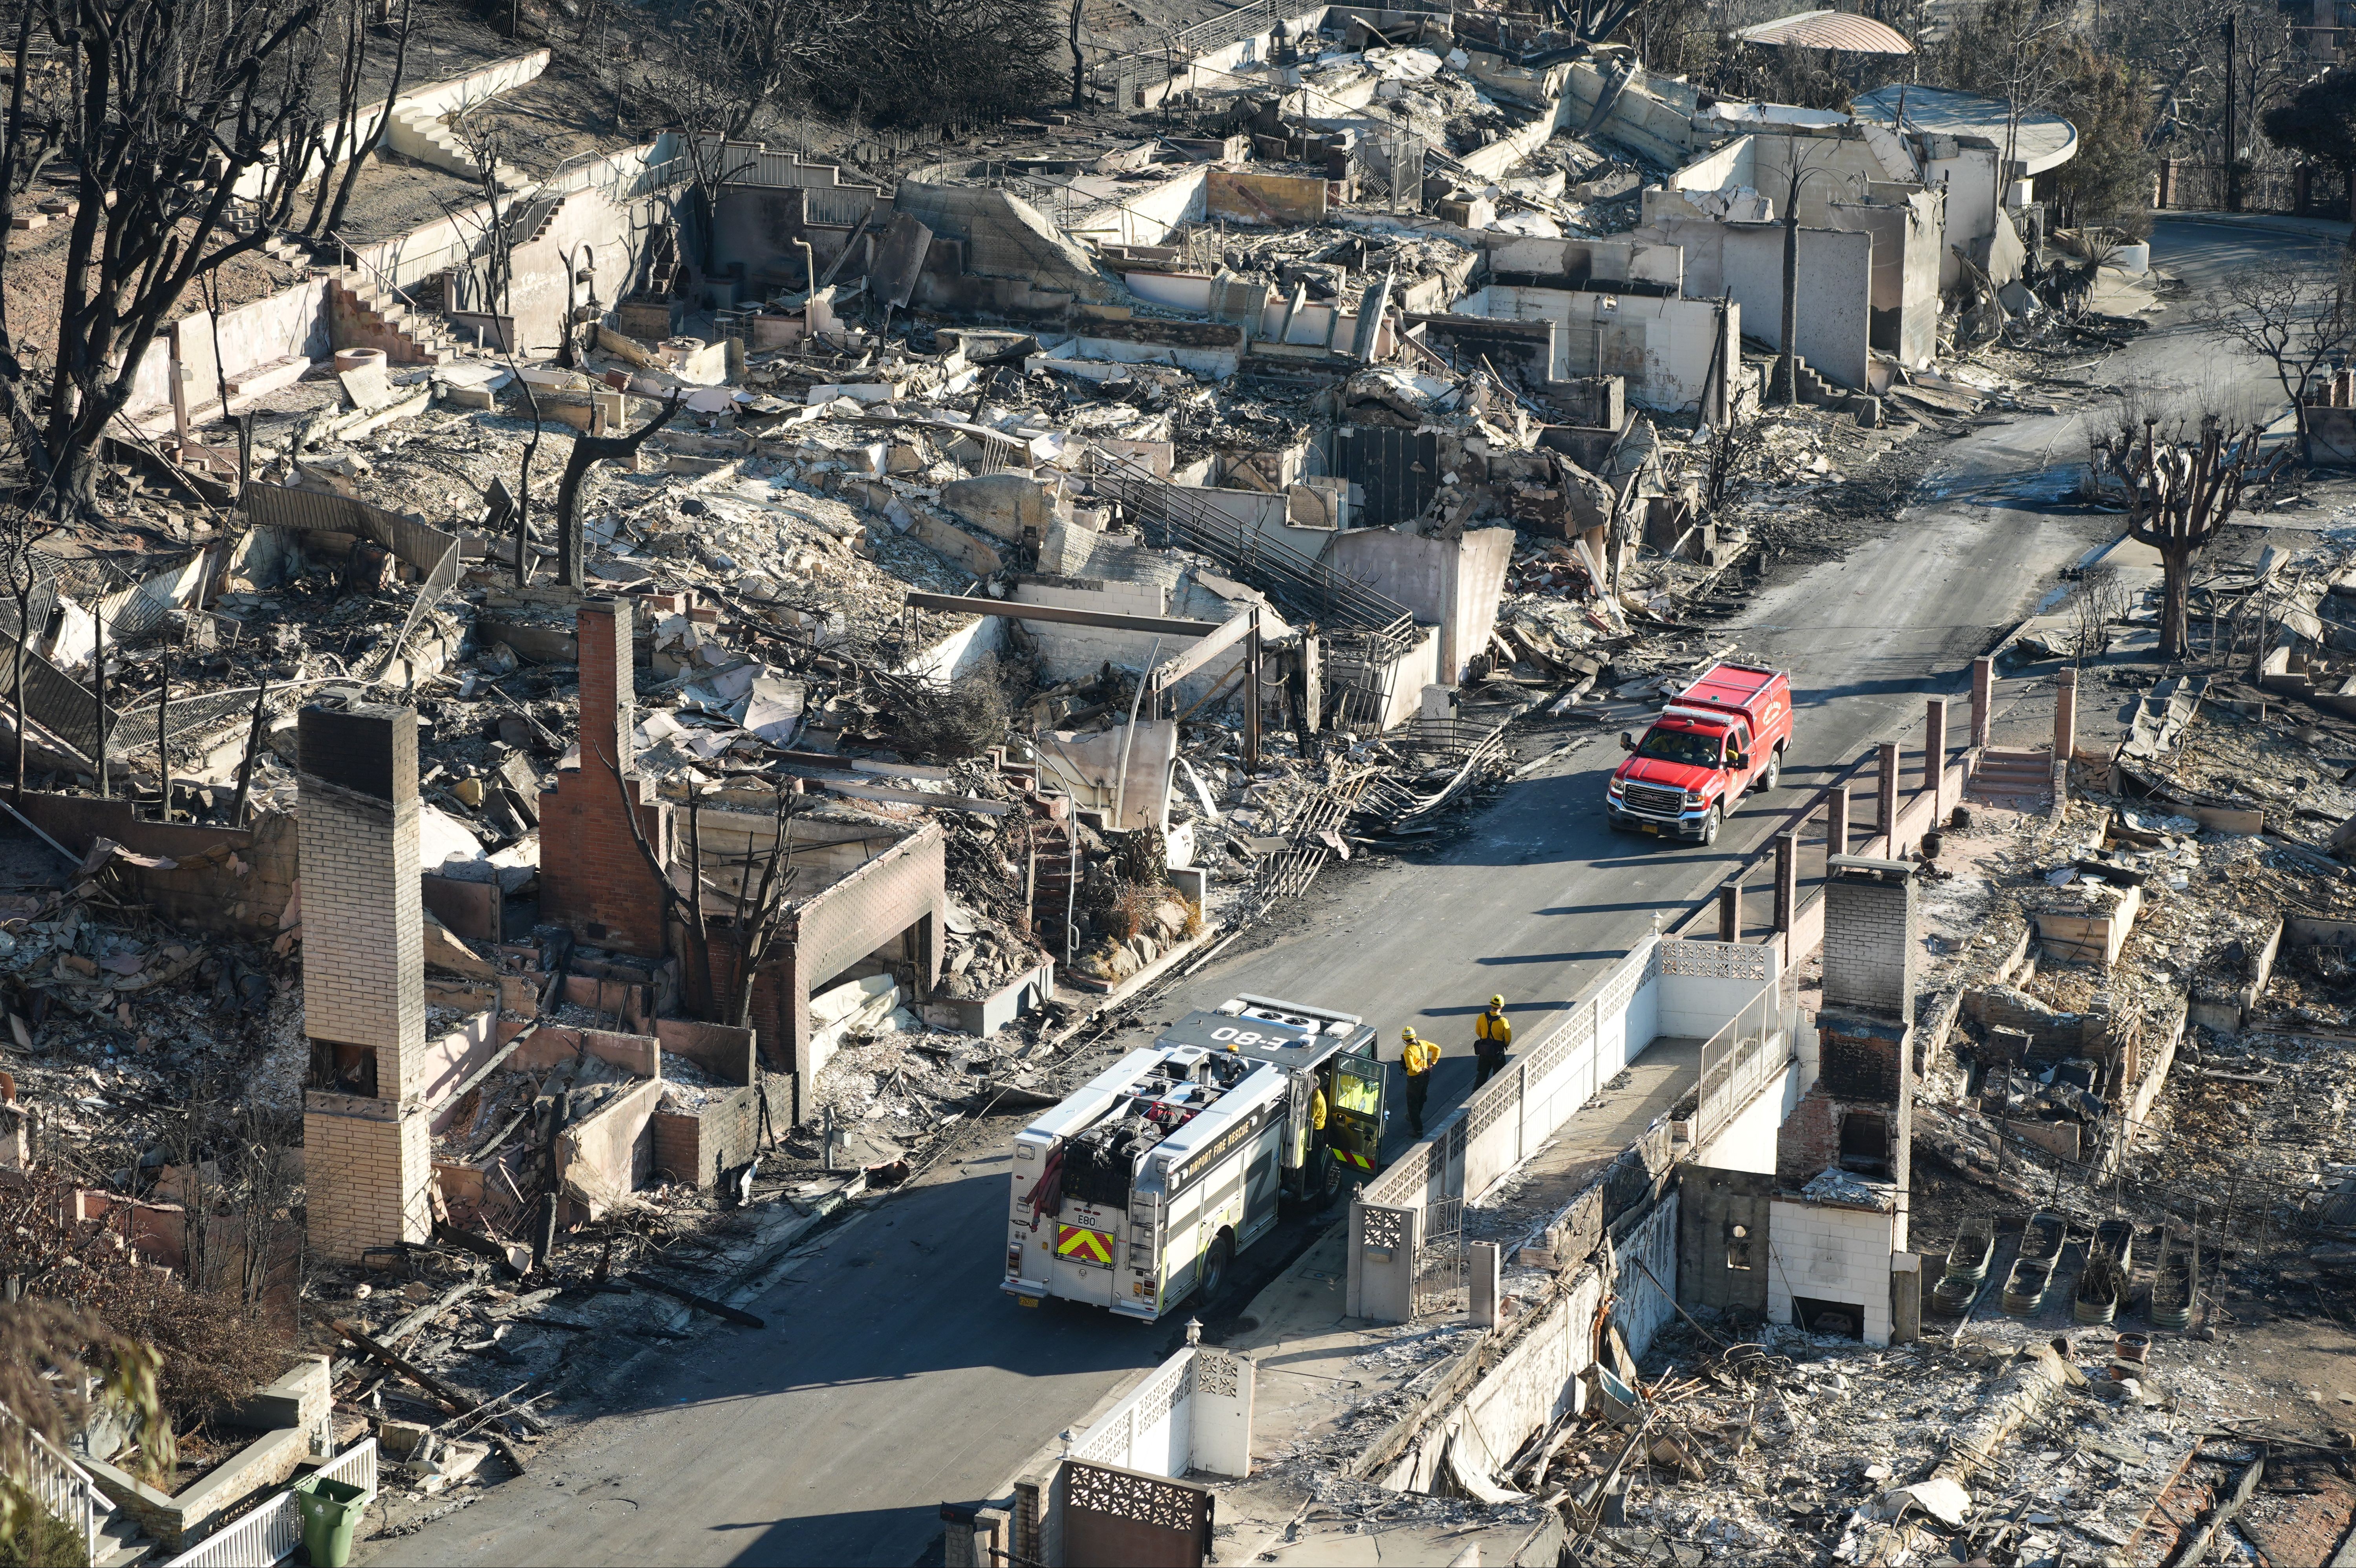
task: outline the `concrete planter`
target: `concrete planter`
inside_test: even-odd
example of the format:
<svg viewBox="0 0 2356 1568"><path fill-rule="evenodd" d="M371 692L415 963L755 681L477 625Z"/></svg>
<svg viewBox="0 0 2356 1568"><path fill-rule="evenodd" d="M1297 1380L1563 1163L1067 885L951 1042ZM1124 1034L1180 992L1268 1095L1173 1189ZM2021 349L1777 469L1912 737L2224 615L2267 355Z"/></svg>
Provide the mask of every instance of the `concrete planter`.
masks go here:
<svg viewBox="0 0 2356 1568"><path fill-rule="evenodd" d="M256 1494L284 1485L315 1452L315 1439L322 1438L331 1401L327 1357L305 1356L277 1380L227 1413L226 1422L241 1428L260 1428L253 1441L180 1493L170 1496L94 1457L81 1460L100 1490L126 1512L168 1552L177 1552L212 1534L229 1512Z"/></svg>

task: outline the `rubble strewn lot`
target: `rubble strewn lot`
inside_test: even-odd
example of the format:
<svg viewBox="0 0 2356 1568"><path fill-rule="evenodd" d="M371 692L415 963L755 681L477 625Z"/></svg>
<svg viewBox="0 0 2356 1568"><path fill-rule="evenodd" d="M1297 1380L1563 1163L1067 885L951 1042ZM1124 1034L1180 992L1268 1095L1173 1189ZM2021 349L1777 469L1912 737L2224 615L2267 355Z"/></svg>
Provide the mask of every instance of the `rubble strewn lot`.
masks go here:
<svg viewBox="0 0 2356 1568"><path fill-rule="evenodd" d="M382 1532L411 1533L517 1475L656 1350L724 1321L830 1229L1071 1091L1157 987L1297 920L1315 880L1441 853L1477 804L1592 728L1638 724L1744 643L1729 623L1767 581L1890 528L1947 440L2103 389L2080 375L2144 326L2170 280L2068 259L2040 207L1948 219L1946 158L1999 189L1995 145L1826 111L1734 102L1506 13L1341 15L1189 66L1146 16L1092 107L954 133L799 134L791 151L697 132L626 134L627 80L588 71L594 9L551 50L453 24L457 77L392 106L341 232L272 232L165 315L67 518L27 513L0 617L16 773L0 853L0 1268L9 1297L100 1305L177 1360L159 1386L181 1445L92 1419L72 1441L167 1555L281 1492L296 1462L377 1439ZM1558 1525L1592 1561L2154 1565L2262 1457L2265 1482L2225 1532L2233 1551L2283 1565L2353 1513L2326 1351L2298 1339L2356 1269L2356 1177L2340 1054L2355 1043L2356 562L2343 529L2217 557L2193 583L2196 669L2109 655L2155 619L2137 594L2013 641L2014 670L2068 658L2134 711L2100 764L2082 747L2050 815L1979 790L1911 869L1922 913L1912 1191L1837 1164L1794 1186L1818 1205L1908 1218L1927 1267L1988 1237L1990 1287L1912 1347L1875 1349L1701 1309L1616 1368L1637 1408L1562 1417L1467 1498L1389 1489L1343 1471L1482 1343L1455 1272L1354 1360L1378 1393L1263 1461L1355 1529ZM1865 321L1772 394L1780 320L1758 289L1781 163L1815 156L1857 194L1804 284ZM1559 1145L1560 1167L1475 1198L1456 1237L1505 1245L1505 1318L1551 1301L1556 1188L1622 1155ZM56 317L70 209L61 166L10 229L9 320ZM2055 1284L2016 1319L1988 1304L2025 1244L2050 1245ZM1652 1080L1623 1072L1584 1110L1625 1113ZM1883 267L1867 235L1960 265ZM2062 504L2076 463L2031 477Z"/></svg>

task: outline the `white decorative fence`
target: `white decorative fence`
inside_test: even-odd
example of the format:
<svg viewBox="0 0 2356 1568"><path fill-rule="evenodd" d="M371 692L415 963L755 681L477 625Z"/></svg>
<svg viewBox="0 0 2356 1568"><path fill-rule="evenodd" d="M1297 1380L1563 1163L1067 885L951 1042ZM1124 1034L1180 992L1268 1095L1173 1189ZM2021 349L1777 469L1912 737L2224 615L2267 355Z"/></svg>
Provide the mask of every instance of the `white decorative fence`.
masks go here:
<svg viewBox="0 0 2356 1568"><path fill-rule="evenodd" d="M1424 1240L1425 1211L1445 1200L1474 1200L1549 1140L1590 1099L1659 1037L1703 1039L1703 1118L1721 1127L1772 1080L1798 1019L1779 1005L1775 947L1647 935L1569 1008L1568 1018L1435 1125L1429 1139L1413 1146L1357 1193L1353 1203L1346 1311L1387 1322L1411 1320L1414 1269Z"/></svg>
<svg viewBox="0 0 2356 1568"><path fill-rule="evenodd" d="M0 1420L25 1446L25 1470L17 1479L46 1512L80 1533L86 1558L91 1555L101 1513L112 1511L112 1505L101 1496L91 1475L17 1418L4 1405L0 1405Z"/></svg>
<svg viewBox="0 0 2356 1568"><path fill-rule="evenodd" d="M272 1568L294 1555L301 1542L301 1524L297 1498L291 1488L279 1493L166 1564L166 1568ZM376 1495L377 1443L371 1436L318 1467L315 1474L319 1477L361 1488L363 1506Z"/></svg>
<svg viewBox="0 0 2356 1568"><path fill-rule="evenodd" d="M1177 1478L1194 1471L1241 1477L1248 1475L1255 1368L1251 1360L1213 1347L1189 1346L1172 1357L1098 1422L1075 1437L1065 1457Z"/></svg>

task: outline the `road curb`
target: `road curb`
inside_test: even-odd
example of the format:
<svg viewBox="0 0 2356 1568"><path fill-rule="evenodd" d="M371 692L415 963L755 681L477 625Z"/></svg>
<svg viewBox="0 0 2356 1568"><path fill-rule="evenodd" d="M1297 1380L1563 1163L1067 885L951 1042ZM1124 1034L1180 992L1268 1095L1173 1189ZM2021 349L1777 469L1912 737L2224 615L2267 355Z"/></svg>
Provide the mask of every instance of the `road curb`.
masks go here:
<svg viewBox="0 0 2356 1568"><path fill-rule="evenodd" d="M2161 210L2153 213L2156 221L2189 222L2212 227L2263 229L2267 231L2306 234L2319 238L2346 240L2356 228L2356 224L2340 220L2297 218L2287 215Z"/></svg>

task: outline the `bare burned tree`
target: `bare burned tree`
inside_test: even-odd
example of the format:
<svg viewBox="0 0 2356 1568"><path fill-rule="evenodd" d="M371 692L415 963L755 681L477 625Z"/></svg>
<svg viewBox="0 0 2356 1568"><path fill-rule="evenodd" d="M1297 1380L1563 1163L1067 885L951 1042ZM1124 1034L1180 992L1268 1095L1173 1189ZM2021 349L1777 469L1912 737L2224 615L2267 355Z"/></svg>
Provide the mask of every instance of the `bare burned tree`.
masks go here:
<svg viewBox="0 0 2356 1568"><path fill-rule="evenodd" d="M474 303L493 318L508 318L510 315L514 250L526 237L519 232L522 220L536 191L514 190L513 169L506 156L510 145L506 129L487 116L464 113L449 121L450 132L477 166L476 182L480 201L463 208L442 203L452 222L473 235L469 251L480 257L479 265L472 270ZM509 355L524 350L521 344L506 340L501 346Z"/></svg>
<svg viewBox="0 0 2356 1568"><path fill-rule="evenodd" d="M543 421L536 387L522 376L511 351L508 356L508 368L526 402L532 424L532 436L519 453L518 486L513 498L515 546L514 580L519 588L530 583L531 570L530 514L530 470L543 437Z"/></svg>
<svg viewBox="0 0 2356 1568"><path fill-rule="evenodd" d="M645 424L620 436L594 436L584 433L575 437L561 480L557 498L559 582L566 587L581 587L585 578L585 547L579 514L582 485L591 468L600 461L628 461L649 437L671 421L685 404L683 395L676 391Z"/></svg>
<svg viewBox="0 0 2356 1568"><path fill-rule="evenodd" d="M5 577L16 614L10 640L10 697L13 734L12 801L22 806L27 763L25 696L32 600L41 574L35 544L40 531L33 510L19 504L0 507L0 577Z"/></svg>
<svg viewBox="0 0 2356 1568"><path fill-rule="evenodd" d="M1725 504L1736 484L1755 469L1765 447L1765 420L1755 413L1746 417L1730 411L1708 434L1704 496L1708 506L1714 513Z"/></svg>
<svg viewBox="0 0 2356 1568"><path fill-rule="evenodd" d="M841 4L812 5L804 0L723 0L708 16L708 59L716 68L701 78L729 101L727 110L715 123L730 140L758 134L772 115L807 102L814 84L848 65L848 51L871 20L872 6L862 0L844 0Z"/></svg>
<svg viewBox="0 0 2356 1568"><path fill-rule="evenodd" d="M736 948L728 990L722 1001L720 1022L734 1028L748 1027L754 993L760 972L772 955L791 910L791 827L798 803L804 799L790 787L791 781L780 781L774 807L771 841L766 849L753 848L743 860L733 864L736 884L731 919Z"/></svg>
<svg viewBox="0 0 2356 1568"><path fill-rule="evenodd" d="M2125 505L2128 535L2159 553L2163 571L2163 599L2158 655L2164 659L2179 659L2189 654L2188 602L2191 571L2197 557L2233 513L2250 478L2269 478L2289 454L2286 449L2265 460L2260 450L2263 429L2254 424L2235 437L2216 414L2202 414L2190 439L2161 440L2158 415L2145 415L2140 432L2127 421L2092 442L2097 483L2107 482Z"/></svg>
<svg viewBox="0 0 2356 1568"><path fill-rule="evenodd" d="M691 251L701 272L708 279L715 268L719 204L725 187L756 166L746 147L734 140L727 130L736 108L724 82L673 80L662 87L649 80L649 91L662 91L680 131L680 152L686 165L685 194L690 199L688 210L681 211L675 197L674 211L681 235L694 234L697 240Z"/></svg>
<svg viewBox="0 0 2356 1568"><path fill-rule="evenodd" d="M1781 216L1783 230L1780 331L1780 355L1773 370L1780 401L1787 407L1799 404L1797 329L1799 202L1804 188L1811 177L1837 178L1826 160L1828 151L1797 138L1786 138L1790 163Z"/></svg>
<svg viewBox="0 0 2356 1568"><path fill-rule="evenodd" d="M677 924L688 950L680 956L686 1004L692 1014L734 1027L746 1027L759 973L773 955L791 915L791 826L801 799L787 781L780 781L770 821L770 842L765 847L753 843L744 855L723 862L735 874L734 890L706 880L701 795L691 785L687 804L687 860L684 890L646 836L621 766L600 750L596 755L613 781L635 846L659 886L665 904L666 928ZM725 997L715 997L712 988L712 929L706 894L726 905L734 952Z"/></svg>
<svg viewBox="0 0 2356 1568"><path fill-rule="evenodd" d="M2069 601L2073 656L2082 660L2094 658L2108 653L2115 640L2114 625L2124 619L2132 606L2128 591L2116 567L2100 566L2086 572Z"/></svg>
<svg viewBox="0 0 2356 1568"><path fill-rule="evenodd" d="M330 27L341 27L343 50L337 73L336 109L308 139L316 153L319 173L311 209L300 231L311 237L333 236L341 229L351 195L368 158L380 147L392 121L390 112L380 113L365 130L358 123L364 93L388 107L399 98L404 75L413 0L404 0L394 37L392 74L380 96L365 93L370 29L369 14L377 8L377 0L342 0L337 16L330 19Z"/></svg>
<svg viewBox="0 0 2356 1568"><path fill-rule="evenodd" d="M0 138L0 235L12 231L16 210L33 185L63 150L68 109L67 79L63 69L52 67L34 68L31 52L37 7L27 5L18 14L14 37L15 63L5 136ZM0 289L0 370L13 382L19 371L16 357L21 350L7 315L5 289ZM5 401L13 433L28 443L37 437L31 411L12 393ZM10 248L0 245L0 283L4 283Z"/></svg>
<svg viewBox="0 0 2356 1568"><path fill-rule="evenodd" d="M2356 353L2356 262L2344 258L2338 266L2318 263L2232 269L2222 282L2193 304L2193 320L2212 337L2239 347L2272 367L2296 416L2302 461L2313 462L2308 410L2304 395L2311 379Z"/></svg>
<svg viewBox="0 0 2356 1568"><path fill-rule="evenodd" d="M18 80L37 70L59 70L64 110L56 155L74 170L75 213L66 249L46 387L37 386L26 360L22 322L0 333L0 409L18 429L39 428L28 456L47 505L57 510L93 506L99 447L107 426L128 402L141 362L163 323L196 278L260 247L290 211L306 159L294 155L311 121L318 21L326 0L249 0L187 5L179 0L26 0L16 33ZM58 53L56 64L36 63L32 44L37 34ZM17 167L0 170L0 191L16 186Z"/></svg>

